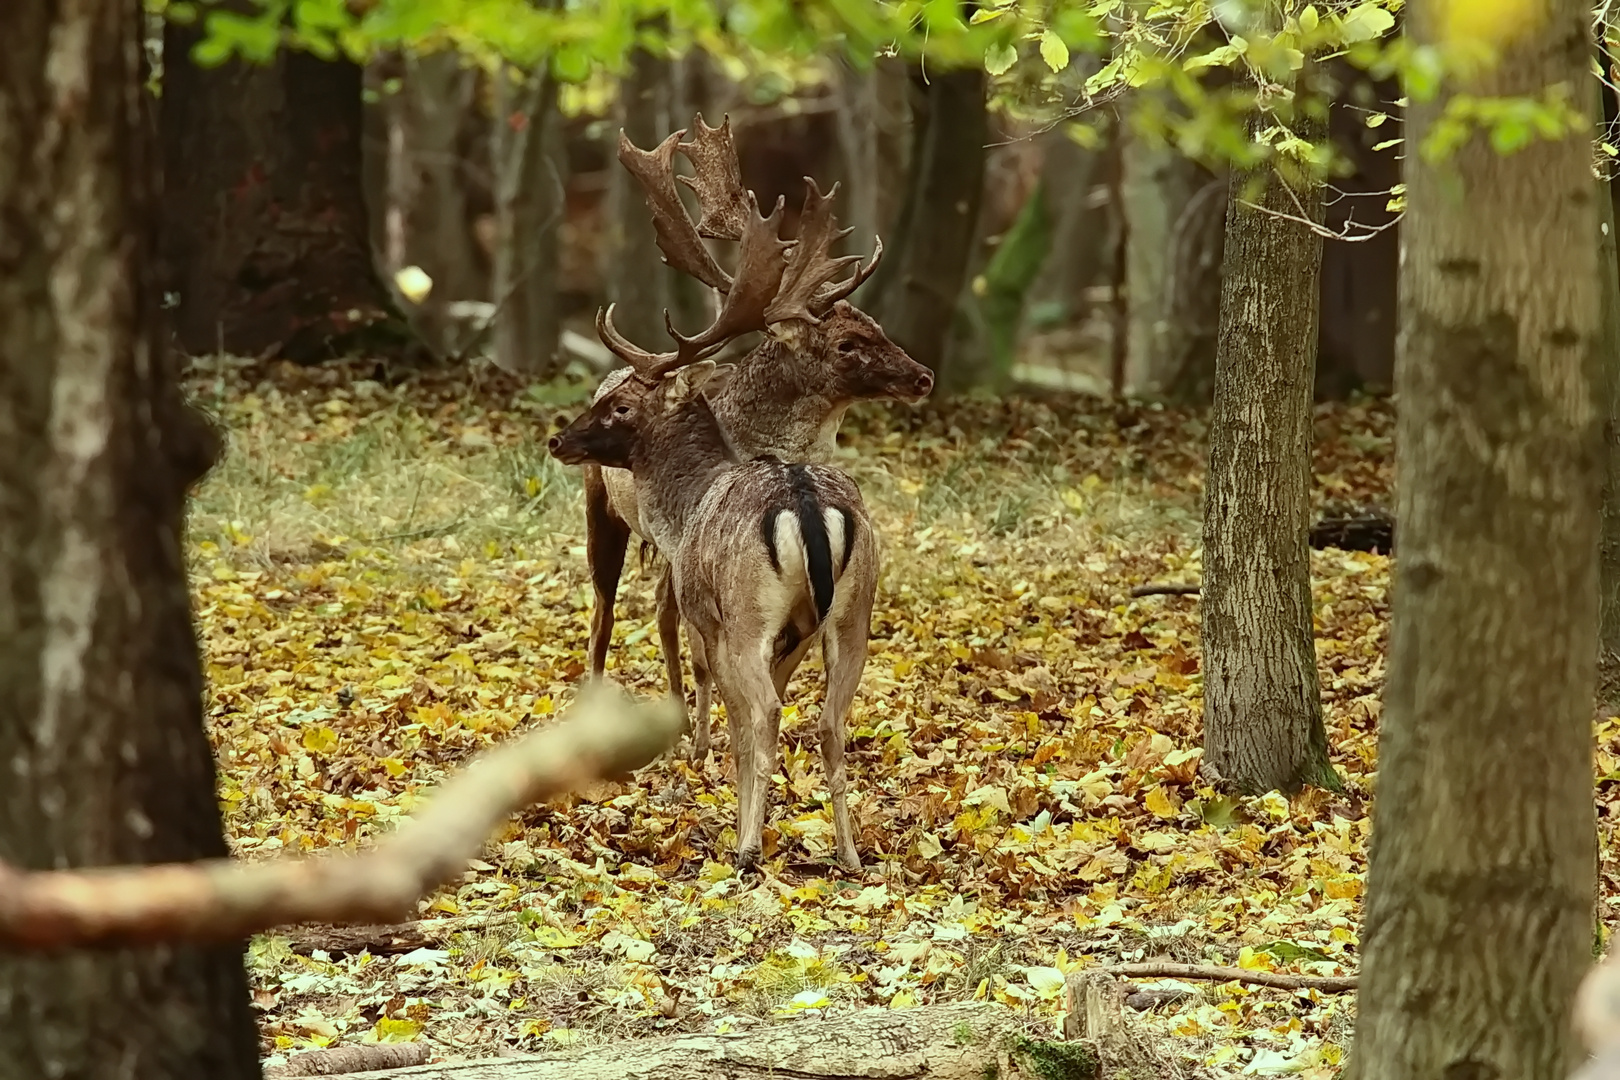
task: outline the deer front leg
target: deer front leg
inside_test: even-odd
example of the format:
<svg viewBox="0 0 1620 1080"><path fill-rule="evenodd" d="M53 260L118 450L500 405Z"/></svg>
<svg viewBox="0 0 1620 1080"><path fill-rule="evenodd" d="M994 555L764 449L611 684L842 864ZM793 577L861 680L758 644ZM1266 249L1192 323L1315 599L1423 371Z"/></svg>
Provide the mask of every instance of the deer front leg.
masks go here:
<svg viewBox="0 0 1620 1080"><path fill-rule="evenodd" d="M670 696L680 710L685 728L691 731L691 717L687 714L680 658L680 615L674 592L673 571L666 562L655 593L657 629L669 684ZM707 744L707 718L699 716L699 723L703 731L702 743Z"/></svg>
<svg viewBox="0 0 1620 1080"><path fill-rule="evenodd" d="M606 655L611 642L617 589L622 572L630 535L630 527L612 509L600 467L588 464L585 469L587 541L587 560L593 585L594 599L589 647L590 674L592 681L600 681L604 676Z"/></svg>

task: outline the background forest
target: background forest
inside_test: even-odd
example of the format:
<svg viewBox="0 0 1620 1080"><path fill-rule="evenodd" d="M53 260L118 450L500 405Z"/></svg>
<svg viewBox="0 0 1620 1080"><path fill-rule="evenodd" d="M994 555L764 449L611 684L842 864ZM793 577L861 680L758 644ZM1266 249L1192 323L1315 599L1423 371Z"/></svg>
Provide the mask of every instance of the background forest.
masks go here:
<svg viewBox="0 0 1620 1080"><path fill-rule="evenodd" d="M1562 0L1057 0L592 0L24 0L0 52L0 763L0 1077L458 1077L1176 1077L1620 1077L1620 994L1608 967L1620 726L1620 293L1610 131L1620 113L1610 9ZM648 350L726 318L749 265L726 243L681 259L682 228L714 240L715 144L766 212L781 199L784 250L810 251L832 192L831 256L854 256L852 304L934 377L926 397L825 391L836 450L880 536L882 570L845 751L859 870L838 866L819 650L786 688L759 867L741 867L739 752L717 709L714 753L694 754L671 705L657 588L670 557L634 536L602 640L614 693L590 694L603 603L599 483L546 449L630 358L612 331ZM841 364L818 317L787 315L732 333L715 356L744 370L796 350L824 374ZM672 172L650 178L642 157L675 136Z"/></svg>

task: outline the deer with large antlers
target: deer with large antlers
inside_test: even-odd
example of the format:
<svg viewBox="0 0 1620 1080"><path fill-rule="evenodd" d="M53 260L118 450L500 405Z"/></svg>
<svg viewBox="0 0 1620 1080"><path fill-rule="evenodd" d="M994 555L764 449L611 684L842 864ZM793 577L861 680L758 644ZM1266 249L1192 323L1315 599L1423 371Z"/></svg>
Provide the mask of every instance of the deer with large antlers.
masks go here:
<svg viewBox="0 0 1620 1080"><path fill-rule="evenodd" d="M797 242L779 240L780 205L768 218L760 218L752 195L744 188L728 120L715 129L696 117L691 142L678 130L652 151L639 150L621 134L619 158L643 188L654 219L658 244L666 263L708 285L721 296L720 315L708 329L689 339L669 328L677 347L672 353L653 355L626 341L613 327L611 306L598 320L602 340L630 366L608 377L597 392L597 403L613 392L635 371L669 370L718 351L730 339L753 330L767 331L760 345L738 363L735 373L705 395L740 456L771 454L788 461L825 462L832 458L842 417L851 404L863 400L919 401L932 390L933 375L888 339L876 322L845 299L875 270L883 250L880 241L866 266L857 257L829 258L827 249L849 232L839 230L829 205L838 188L824 196L810 179ZM659 546L642 518L636 485L625 470L591 464L586 466L587 550L595 596L590 645L591 676L602 677L614 622L614 605L630 537ZM667 571L657 587L658 629L672 696L685 708L680 666L679 621ZM693 164L694 177L678 177L696 192L701 213L695 225L681 203L673 167L677 151ZM727 275L704 244L703 237L740 243L737 273ZM708 753L708 697L700 684L692 749L696 758Z"/></svg>
<svg viewBox="0 0 1620 1080"><path fill-rule="evenodd" d="M704 393L719 395L738 369L703 358L681 367L671 358L638 366L549 443L558 461L629 469L635 479L642 522L668 559L671 594L690 641L700 708L706 708L711 677L726 707L738 788L738 867L750 867L759 859L771 776L777 769L782 701L789 679L816 640L822 642L826 681L819 732L839 862L849 870L861 867L846 799L845 722L864 668L879 562L877 536L853 479L829 465L786 463L773 456L743 461Z"/></svg>

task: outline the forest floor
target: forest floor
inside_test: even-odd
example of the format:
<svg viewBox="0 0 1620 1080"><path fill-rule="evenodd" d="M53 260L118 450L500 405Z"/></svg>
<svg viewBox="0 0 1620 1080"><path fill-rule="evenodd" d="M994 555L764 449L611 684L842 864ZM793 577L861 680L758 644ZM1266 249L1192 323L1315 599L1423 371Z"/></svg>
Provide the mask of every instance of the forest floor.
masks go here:
<svg viewBox="0 0 1620 1080"><path fill-rule="evenodd" d="M850 729L852 794L868 874L848 881L835 872L812 722L820 694L818 658L793 682L762 885L742 885L729 866L735 804L725 756L700 769L666 758L626 782L523 813L462 880L423 903L423 917L463 917L466 929L438 945L391 957L303 955L282 936L256 939L250 958L266 1055L337 1043L424 1038L442 1056L465 1057L656 1033L733 1029L800 1011L990 998L1024 1008L1036 1023L1057 1017L1061 974L1088 963L1164 958L1325 975L1354 971L1388 615L1389 560L1334 550L1313 553L1313 585L1325 721L1345 792L1230 799L1199 781L1200 691L1197 597L1128 597L1137 583L1197 580L1204 429L1200 415L1078 396L859 409L845 425L841 463L858 478L884 535L886 563L867 670ZM553 418L578 411L588 383L526 388L499 375L422 374L390 389L363 368L296 369L221 362L192 371L189 390L229 428L229 454L200 488L190 521L190 559L210 682L209 714L230 838L242 857L355 845L396 823L418 797L476 751L564 711L583 675L589 610L579 478L544 452ZM1194 1075L1293 1073L1330 1077L1347 1050L1352 998L1199 983L1193 996L1139 1017ZM1315 465L1317 504L1391 502L1393 409L1382 401L1319 408ZM609 673L639 695L663 693L648 575L627 567ZM1601 775L1611 775L1620 746L1605 725Z"/></svg>

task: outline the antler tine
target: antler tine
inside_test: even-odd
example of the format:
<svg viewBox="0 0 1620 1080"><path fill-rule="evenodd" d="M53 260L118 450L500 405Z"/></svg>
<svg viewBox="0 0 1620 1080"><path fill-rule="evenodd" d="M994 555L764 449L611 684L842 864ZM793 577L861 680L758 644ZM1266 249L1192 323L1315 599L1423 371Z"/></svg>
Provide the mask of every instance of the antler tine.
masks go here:
<svg viewBox="0 0 1620 1080"><path fill-rule="evenodd" d="M848 297L875 272L883 254L883 245L880 237L874 237L874 249L871 259L862 267L858 267L855 274L846 281L832 283L819 290L810 305L811 311L819 316L826 313L835 303Z"/></svg>
<svg viewBox="0 0 1620 1080"><path fill-rule="evenodd" d="M650 377L661 374L660 366L676 358L679 352L653 354L633 344L614 327L612 320L614 305L610 303L605 309L599 309L596 322L599 337L605 346L639 374Z"/></svg>
<svg viewBox="0 0 1620 1080"><path fill-rule="evenodd" d="M621 128L618 158L642 187L653 216L658 245L666 264L691 276L721 292L729 291L732 283L704 245L681 200L674 181L673 157L686 131L674 132L649 153L632 144Z"/></svg>
<svg viewBox="0 0 1620 1080"><path fill-rule="evenodd" d="M738 240L742 238L748 219L747 191L742 184L739 163L727 114L719 128L710 128L699 113L693 120L693 141L680 144L679 149L692 164L695 176L679 176L678 180L692 189L697 196L701 212L697 230L700 235L716 239Z"/></svg>
<svg viewBox="0 0 1620 1080"><path fill-rule="evenodd" d="M733 284L713 324L697 336L687 337L675 331L666 311L666 325L678 345L676 355L658 361L654 371L661 373L695 362L716 351L730 340L745 333L766 330L771 320L767 311L779 295L787 265L783 258L790 245L778 237L785 201L779 197L770 216L761 216L754 193L746 192L746 221L741 231L738 267Z"/></svg>
<svg viewBox="0 0 1620 1080"><path fill-rule="evenodd" d="M839 186L836 182L825 197L812 177L805 177L807 192L800 220L800 234L785 270L780 291L765 313L768 322L774 323L790 319L799 319L813 324L819 322L819 317L812 313L810 306L822 288L837 279L849 266L854 265L859 273L860 256L856 255L833 259L827 255L832 244L852 233L852 229L839 230L830 208Z"/></svg>

